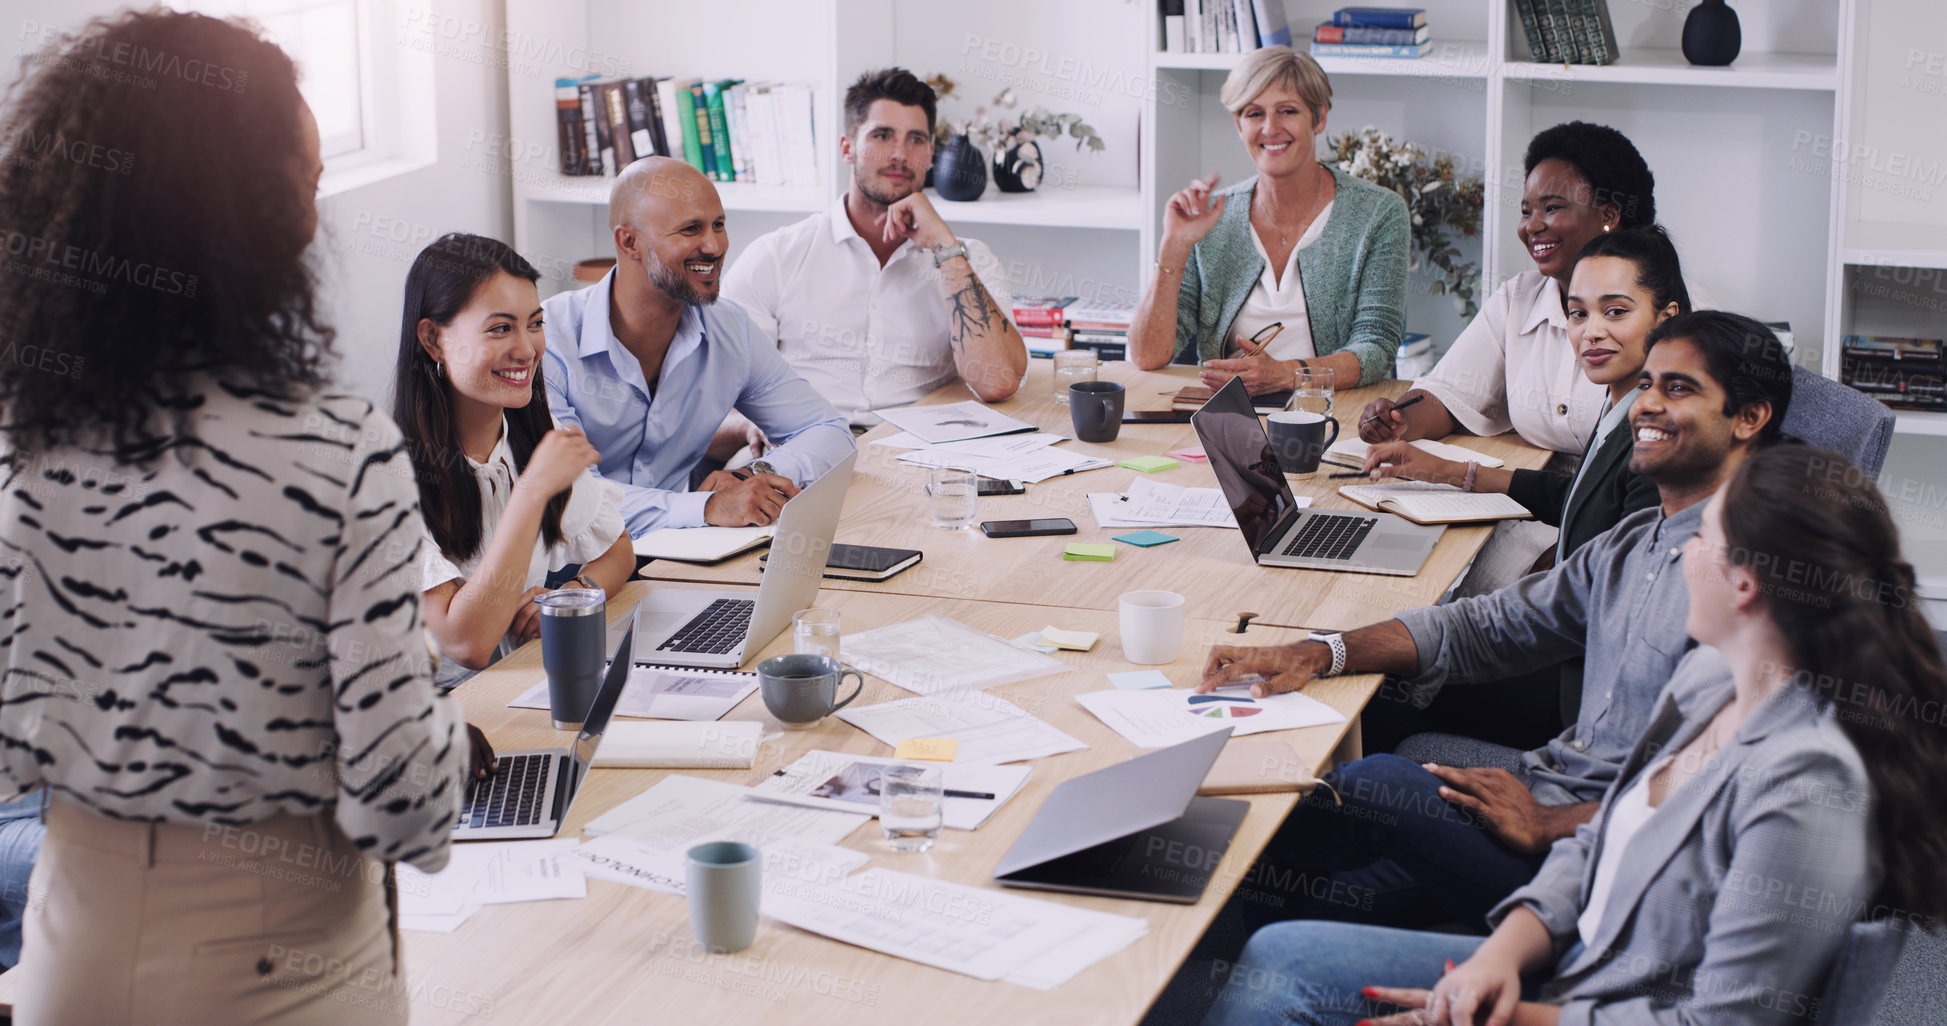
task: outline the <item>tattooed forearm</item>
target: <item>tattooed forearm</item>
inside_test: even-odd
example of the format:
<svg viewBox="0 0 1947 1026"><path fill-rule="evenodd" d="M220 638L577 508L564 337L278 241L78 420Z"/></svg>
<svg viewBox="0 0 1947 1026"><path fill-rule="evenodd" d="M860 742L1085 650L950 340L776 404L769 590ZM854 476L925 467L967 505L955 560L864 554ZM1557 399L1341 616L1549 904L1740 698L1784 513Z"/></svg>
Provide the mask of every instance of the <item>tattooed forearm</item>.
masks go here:
<svg viewBox="0 0 1947 1026"><path fill-rule="evenodd" d="M968 282L949 296L951 310L948 332L949 343L956 355L962 352L966 339L972 334L985 334L994 317L1001 312L977 277L970 276Z"/></svg>

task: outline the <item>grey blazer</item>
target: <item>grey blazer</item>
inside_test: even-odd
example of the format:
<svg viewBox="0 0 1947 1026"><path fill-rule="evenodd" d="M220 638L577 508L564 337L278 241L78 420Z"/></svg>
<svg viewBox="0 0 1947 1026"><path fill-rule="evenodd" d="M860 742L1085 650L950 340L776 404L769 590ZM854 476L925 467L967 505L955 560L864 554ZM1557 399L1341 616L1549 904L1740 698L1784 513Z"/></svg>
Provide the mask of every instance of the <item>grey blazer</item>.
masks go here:
<svg viewBox="0 0 1947 1026"><path fill-rule="evenodd" d="M1496 926L1516 907L1527 907L1542 920L1557 944L1557 977L1543 988L1541 999L1561 1004L1561 1025L1760 1026L1809 1022L1818 1007L1819 990L1852 922L1869 912L1882 872L1873 835L1870 786L1862 760L1829 711L1821 710L1807 690L1788 685L1753 713L1707 767L1666 799L1629 844L1593 944L1580 949L1576 922L1585 907L1615 796L1662 753L1686 745L1731 698L1734 689L1722 653L1700 646L1681 662L1596 819L1555 845L1536 878L1497 907L1489 918Z"/></svg>

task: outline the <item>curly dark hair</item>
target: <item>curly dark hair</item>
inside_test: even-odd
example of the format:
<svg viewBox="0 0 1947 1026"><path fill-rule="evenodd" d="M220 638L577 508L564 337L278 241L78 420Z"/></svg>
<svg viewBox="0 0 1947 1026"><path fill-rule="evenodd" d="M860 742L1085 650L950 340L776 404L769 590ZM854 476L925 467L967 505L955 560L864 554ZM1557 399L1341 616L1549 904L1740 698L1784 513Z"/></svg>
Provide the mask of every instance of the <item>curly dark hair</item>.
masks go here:
<svg viewBox="0 0 1947 1026"><path fill-rule="evenodd" d="M1593 206L1615 205L1619 211L1621 228L1637 228L1655 223L1654 178L1646 162L1628 138L1614 128L1575 120L1546 129L1532 137L1523 159L1524 175L1532 173L1537 165L1549 159L1560 159L1574 168L1591 189Z"/></svg>
<svg viewBox="0 0 1947 1026"><path fill-rule="evenodd" d="M303 259L317 222L303 163L305 148L295 67L286 54L245 23L157 9L98 19L27 58L0 128L0 346L16 358L0 360L0 435L16 447L30 449L105 437L125 462L147 460L158 442L151 415L174 402L162 397L191 374L215 374L271 396L293 396L322 382L334 332L320 320L314 275ZM26 346L39 347L35 361L18 357Z"/></svg>
<svg viewBox="0 0 1947 1026"><path fill-rule="evenodd" d="M888 99L903 105L920 107L926 115L929 135L934 131L937 115L936 95L934 89L905 69L895 67L866 72L847 89L844 99L845 131L848 136L853 135L864 121L872 103L880 99Z"/></svg>
<svg viewBox="0 0 1947 1026"><path fill-rule="evenodd" d="M1736 562L1772 579L1765 609L1789 643L1796 684L1839 713L1834 719L1863 759L1872 788L1871 812L1884 873L1877 900L1885 908L1947 919L1947 826L1937 812L1939 795L1947 792L1947 735L1934 719L1947 702L1947 670L1939 641L1921 611L1914 569L1901 555L1898 530L1872 478L1838 453L1807 445L1783 445L1745 459L1728 483L1722 500L1725 541Z"/></svg>

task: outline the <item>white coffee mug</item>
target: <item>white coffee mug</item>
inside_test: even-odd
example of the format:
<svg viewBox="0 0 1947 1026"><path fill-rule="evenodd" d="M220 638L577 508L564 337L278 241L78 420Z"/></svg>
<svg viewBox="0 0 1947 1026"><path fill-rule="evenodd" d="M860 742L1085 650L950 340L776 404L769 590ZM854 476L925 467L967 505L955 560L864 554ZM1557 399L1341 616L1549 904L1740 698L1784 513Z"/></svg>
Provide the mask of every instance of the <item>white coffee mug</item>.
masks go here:
<svg viewBox="0 0 1947 1026"><path fill-rule="evenodd" d="M1143 590L1124 593L1119 598L1119 620L1124 656L1131 663L1153 665L1171 663L1180 655L1186 616L1186 604L1183 595L1163 590Z"/></svg>

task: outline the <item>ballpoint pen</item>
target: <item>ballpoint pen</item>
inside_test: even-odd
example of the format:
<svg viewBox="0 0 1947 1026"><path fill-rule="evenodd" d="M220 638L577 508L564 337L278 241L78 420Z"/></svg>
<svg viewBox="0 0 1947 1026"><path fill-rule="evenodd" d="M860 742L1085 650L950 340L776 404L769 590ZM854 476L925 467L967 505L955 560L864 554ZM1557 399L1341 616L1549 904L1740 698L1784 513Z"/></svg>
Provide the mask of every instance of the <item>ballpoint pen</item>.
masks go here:
<svg viewBox="0 0 1947 1026"><path fill-rule="evenodd" d="M1424 399L1426 394L1422 393L1394 406L1388 411L1382 411L1382 414L1364 418L1361 422L1361 427L1376 420L1385 412L1393 412L1408 408Z"/></svg>

